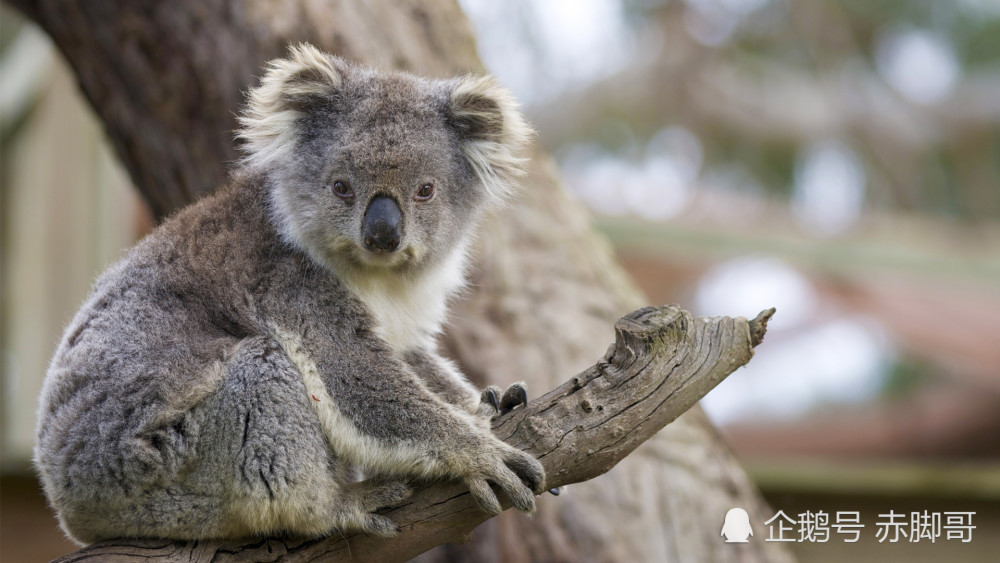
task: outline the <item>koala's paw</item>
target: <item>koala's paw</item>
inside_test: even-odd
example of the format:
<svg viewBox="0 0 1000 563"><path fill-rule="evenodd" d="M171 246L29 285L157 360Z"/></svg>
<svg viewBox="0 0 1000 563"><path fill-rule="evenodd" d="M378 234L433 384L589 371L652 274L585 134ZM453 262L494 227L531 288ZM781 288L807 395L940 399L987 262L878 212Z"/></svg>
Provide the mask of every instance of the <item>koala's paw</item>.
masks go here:
<svg viewBox="0 0 1000 563"><path fill-rule="evenodd" d="M335 527L343 532L358 532L385 537L392 537L398 535L401 531L400 527L387 517L371 513L358 513L347 518L341 519Z"/></svg>
<svg viewBox="0 0 1000 563"><path fill-rule="evenodd" d="M359 504L362 510L366 512L372 512L382 508L392 507L397 505L408 498L413 494L413 490L407 483L400 481L374 481L362 494L359 500Z"/></svg>
<svg viewBox="0 0 1000 563"><path fill-rule="evenodd" d="M491 488L490 483L496 484L509 497L516 508L527 513L533 513L535 509L534 496L544 491L545 474L541 463L532 456L497 440L470 455L464 480L477 504L485 512L495 515L503 510L496 495Z"/></svg>
<svg viewBox="0 0 1000 563"><path fill-rule="evenodd" d="M527 396L525 382L518 382L508 386L506 390L501 392L501 390L498 386L492 385L485 388L481 394L480 405L478 412L482 416L492 419L506 414L518 406L527 405Z"/></svg>
<svg viewBox="0 0 1000 563"><path fill-rule="evenodd" d="M345 487L342 493L343 498L336 516L336 528L346 531L356 531L386 537L396 536L401 530L391 519L373 512L379 509L394 506L412 495L413 490L407 483L400 481L385 481L376 479L351 484Z"/></svg>

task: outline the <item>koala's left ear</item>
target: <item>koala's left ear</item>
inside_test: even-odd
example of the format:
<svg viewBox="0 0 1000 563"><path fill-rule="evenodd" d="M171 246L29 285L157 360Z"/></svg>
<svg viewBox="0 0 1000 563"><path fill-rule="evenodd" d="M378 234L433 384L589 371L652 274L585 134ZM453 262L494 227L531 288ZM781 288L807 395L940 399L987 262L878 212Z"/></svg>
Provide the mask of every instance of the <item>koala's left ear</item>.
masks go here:
<svg viewBox="0 0 1000 563"><path fill-rule="evenodd" d="M481 76L467 76L453 83L448 104L448 121L459 134L464 155L489 194L498 201L504 200L514 189L516 177L524 173L523 166L526 160L521 155L534 132L526 122L513 95L490 78Z"/></svg>
<svg viewBox="0 0 1000 563"><path fill-rule="evenodd" d="M263 168L280 159L289 151L293 149L296 131L296 121L305 115L310 105L327 100L340 90L347 63L340 59L322 52L308 43L302 43L291 47L287 57L270 61L260 86L249 91L247 108L238 119L240 127L236 136L243 140L244 164L254 167Z"/></svg>

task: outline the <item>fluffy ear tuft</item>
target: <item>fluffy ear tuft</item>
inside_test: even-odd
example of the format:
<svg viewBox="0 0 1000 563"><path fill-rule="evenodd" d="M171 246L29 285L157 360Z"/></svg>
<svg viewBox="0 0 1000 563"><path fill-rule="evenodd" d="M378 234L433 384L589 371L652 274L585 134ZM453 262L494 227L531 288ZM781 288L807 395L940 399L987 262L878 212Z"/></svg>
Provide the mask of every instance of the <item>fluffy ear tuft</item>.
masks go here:
<svg viewBox="0 0 1000 563"><path fill-rule="evenodd" d="M324 53L307 43L291 46L288 57L270 61L259 86L249 91L247 108L238 119L239 127L236 137L243 141L243 164L262 169L284 156L294 146L295 123L304 113L309 104L333 96L341 85L343 78L341 68L344 63L335 57Z"/></svg>
<svg viewBox="0 0 1000 563"><path fill-rule="evenodd" d="M461 136L463 153L490 195L498 201L502 201L513 192L516 178L524 173L523 166L526 160L521 155L533 133L520 112L518 103L510 92L488 77L470 75L457 80L451 92L449 103L449 121Z"/></svg>

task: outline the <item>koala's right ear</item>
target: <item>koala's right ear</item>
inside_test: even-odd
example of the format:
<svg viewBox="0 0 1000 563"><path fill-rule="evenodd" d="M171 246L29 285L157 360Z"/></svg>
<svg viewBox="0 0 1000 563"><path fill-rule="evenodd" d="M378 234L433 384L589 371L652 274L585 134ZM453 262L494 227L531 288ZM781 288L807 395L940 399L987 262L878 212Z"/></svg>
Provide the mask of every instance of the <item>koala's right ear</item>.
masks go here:
<svg viewBox="0 0 1000 563"><path fill-rule="evenodd" d="M260 86L249 91L246 110L237 118L240 126L236 136L244 142L241 149L244 153L243 163L249 166L262 169L281 158L294 147L294 137L296 133L296 121L303 116L310 104L327 99L335 94L343 83L343 70L346 65L341 59L324 53L308 43L302 43L291 47L288 57L270 61Z"/></svg>

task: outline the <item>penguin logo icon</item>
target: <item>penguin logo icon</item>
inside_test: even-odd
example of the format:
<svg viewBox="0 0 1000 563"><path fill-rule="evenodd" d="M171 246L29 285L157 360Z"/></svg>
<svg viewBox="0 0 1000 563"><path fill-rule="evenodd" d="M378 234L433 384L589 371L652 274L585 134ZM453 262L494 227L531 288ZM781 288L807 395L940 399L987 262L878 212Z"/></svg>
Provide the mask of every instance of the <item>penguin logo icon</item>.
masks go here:
<svg viewBox="0 0 1000 563"><path fill-rule="evenodd" d="M727 543L748 543L748 536L753 536L753 531L749 521L748 513L743 508L732 508L727 512L723 526L720 535L725 536Z"/></svg>

